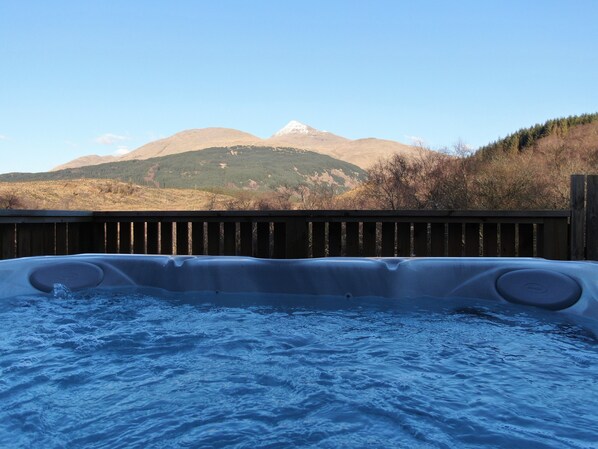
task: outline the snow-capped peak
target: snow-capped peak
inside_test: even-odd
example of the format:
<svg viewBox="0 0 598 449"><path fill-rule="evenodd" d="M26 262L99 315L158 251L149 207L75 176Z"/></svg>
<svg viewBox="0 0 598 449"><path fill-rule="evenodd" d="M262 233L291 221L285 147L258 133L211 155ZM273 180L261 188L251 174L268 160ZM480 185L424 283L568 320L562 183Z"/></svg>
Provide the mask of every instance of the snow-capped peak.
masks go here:
<svg viewBox="0 0 598 449"><path fill-rule="evenodd" d="M287 125L274 134L274 137L287 135L292 134L300 134L304 135L316 133L319 131L315 129L295 120L291 120Z"/></svg>

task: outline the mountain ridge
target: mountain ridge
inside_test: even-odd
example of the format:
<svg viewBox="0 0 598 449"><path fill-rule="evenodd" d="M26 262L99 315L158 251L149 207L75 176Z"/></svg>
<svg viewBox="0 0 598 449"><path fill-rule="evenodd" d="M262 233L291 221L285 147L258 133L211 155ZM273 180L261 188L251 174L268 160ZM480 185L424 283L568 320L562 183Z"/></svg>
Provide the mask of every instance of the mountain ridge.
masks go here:
<svg viewBox="0 0 598 449"><path fill-rule="evenodd" d="M122 156L83 156L55 167L51 171L119 161L140 160L180 153L218 147L228 148L240 145L262 147L285 147L311 151L327 155L358 166L363 169L369 168L380 159L398 153L406 157L415 157L421 149L395 141L371 138L353 140L311 127L292 119L288 124L268 138L264 139L243 131L230 128L201 128L180 131L168 137L149 142Z"/></svg>

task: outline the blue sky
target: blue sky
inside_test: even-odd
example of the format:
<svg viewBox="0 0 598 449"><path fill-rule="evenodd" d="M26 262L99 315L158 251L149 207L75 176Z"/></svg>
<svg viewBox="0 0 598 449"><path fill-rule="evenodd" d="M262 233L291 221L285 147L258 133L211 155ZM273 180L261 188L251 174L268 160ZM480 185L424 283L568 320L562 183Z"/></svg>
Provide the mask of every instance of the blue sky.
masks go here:
<svg viewBox="0 0 598 449"><path fill-rule="evenodd" d="M215 0L211 1L105 0L0 0L0 171L44 171L79 156L131 150L147 142L188 128L233 127L266 138L292 119L350 138L380 137L409 143L417 137L435 149L462 140L475 148L522 128L557 117L598 111L598 0L503 0L467 1L335 0Z"/></svg>

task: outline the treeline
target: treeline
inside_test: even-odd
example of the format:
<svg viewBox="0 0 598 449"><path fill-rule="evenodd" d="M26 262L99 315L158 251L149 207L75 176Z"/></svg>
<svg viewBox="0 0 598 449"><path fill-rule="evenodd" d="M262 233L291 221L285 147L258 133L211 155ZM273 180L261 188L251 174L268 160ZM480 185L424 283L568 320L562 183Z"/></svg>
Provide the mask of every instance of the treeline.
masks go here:
<svg viewBox="0 0 598 449"><path fill-rule="evenodd" d="M511 154L518 152L522 152L529 148L534 146L540 139L551 136L556 135L560 137L565 137L571 128L581 125L593 123L598 121L598 113L592 114L585 114L577 116L571 116L564 118L549 120L544 123L520 130L502 139L480 148L478 152L480 156L486 156L493 155L499 152Z"/></svg>

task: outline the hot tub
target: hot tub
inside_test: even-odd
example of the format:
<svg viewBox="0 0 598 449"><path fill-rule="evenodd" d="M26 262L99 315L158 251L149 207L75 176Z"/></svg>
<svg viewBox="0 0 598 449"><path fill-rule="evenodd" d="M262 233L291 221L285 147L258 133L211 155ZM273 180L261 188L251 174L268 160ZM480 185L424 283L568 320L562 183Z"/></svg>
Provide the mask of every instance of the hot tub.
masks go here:
<svg viewBox="0 0 598 449"><path fill-rule="evenodd" d="M91 254L78 256L26 258L0 262L0 447L157 447L381 447L440 448L528 447L589 448L596 443L597 385L598 264L584 262L558 262L534 259L375 259L341 258L294 260L274 260L233 257L181 257Z"/></svg>
<svg viewBox="0 0 598 449"><path fill-rule="evenodd" d="M293 260L258 259L241 257L105 255L80 255L74 256L25 258L0 262L0 298L41 292L50 293L56 283L72 291L85 288L110 289L127 287L152 288L173 292L261 293L287 295L332 296L350 298L377 297L399 300L427 297L442 298L472 298L514 303L569 313L584 317L598 319L598 264L586 262L564 262L519 258L384 258L380 259L340 258Z"/></svg>

